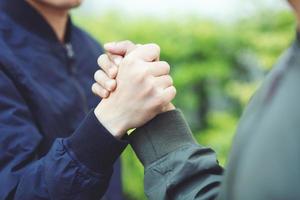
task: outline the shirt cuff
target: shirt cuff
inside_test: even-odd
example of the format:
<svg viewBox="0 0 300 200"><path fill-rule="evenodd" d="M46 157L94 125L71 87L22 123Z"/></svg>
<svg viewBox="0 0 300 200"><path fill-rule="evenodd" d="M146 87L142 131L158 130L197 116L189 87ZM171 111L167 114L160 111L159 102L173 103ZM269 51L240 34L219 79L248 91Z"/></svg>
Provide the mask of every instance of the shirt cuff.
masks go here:
<svg viewBox="0 0 300 200"><path fill-rule="evenodd" d="M126 140L118 140L99 122L94 113L94 109L88 113L88 114L73 135L65 139L67 145L75 154L78 160L92 170L96 172L102 172L111 169L114 163L118 158L126 147L128 143Z"/></svg>
<svg viewBox="0 0 300 200"><path fill-rule="evenodd" d="M128 138L133 149L142 163L145 167L169 153L174 151L183 146L190 144L197 144L196 140L193 138L192 133L187 123L184 118L182 113L178 110L168 111L157 116L145 125L135 130Z"/></svg>

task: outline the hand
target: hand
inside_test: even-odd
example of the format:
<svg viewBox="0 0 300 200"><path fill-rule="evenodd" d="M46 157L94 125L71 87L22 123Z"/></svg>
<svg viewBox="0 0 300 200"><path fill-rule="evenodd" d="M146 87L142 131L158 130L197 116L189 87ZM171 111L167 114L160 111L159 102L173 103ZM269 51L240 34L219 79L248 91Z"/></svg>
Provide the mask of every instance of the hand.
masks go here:
<svg viewBox="0 0 300 200"><path fill-rule="evenodd" d="M126 41L118 42L114 42L108 43L104 45L104 49L107 51L107 54L102 54L98 59L98 64L102 69L103 70L99 70L94 74L94 78L96 82L92 85L92 90L94 94L102 98L102 99L110 97L109 96L110 92L111 92L115 90L117 86L115 78L116 78L118 71L118 67L121 62L126 55L140 45L137 45L128 40Z"/></svg>
<svg viewBox="0 0 300 200"><path fill-rule="evenodd" d="M116 89L117 85L116 77L118 72L118 67L121 62L122 62L123 58L122 56L112 55L106 54L102 54L98 59L98 65L101 66L102 70L97 70L94 75L94 80L96 81L92 86L92 92L103 99L108 98L110 94L110 92L112 92Z"/></svg>
<svg viewBox="0 0 300 200"><path fill-rule="evenodd" d="M168 64L160 61L152 62L153 60L157 60L161 51L158 46L153 44L149 44L147 45L141 45L126 54L125 58L120 63L116 77L117 87L109 96L109 98L102 100L95 110L95 114L99 120L115 137L120 138L125 134L127 130L141 126L163 111L164 107L175 97L176 93L171 77L168 75L170 68ZM108 91L111 89L107 87Z"/></svg>
<svg viewBox="0 0 300 200"><path fill-rule="evenodd" d="M130 41L123 41L119 42L115 42L104 44L104 48L109 53L101 55L98 59L98 65L102 68L95 73L94 78L96 82L92 86L92 90L94 94L104 99L109 97L110 93L116 89L117 85L115 78L118 72L118 66L122 61L124 57L128 53L136 48L142 45L136 45ZM171 103L170 103L164 107L163 112L166 112L175 109L175 106Z"/></svg>

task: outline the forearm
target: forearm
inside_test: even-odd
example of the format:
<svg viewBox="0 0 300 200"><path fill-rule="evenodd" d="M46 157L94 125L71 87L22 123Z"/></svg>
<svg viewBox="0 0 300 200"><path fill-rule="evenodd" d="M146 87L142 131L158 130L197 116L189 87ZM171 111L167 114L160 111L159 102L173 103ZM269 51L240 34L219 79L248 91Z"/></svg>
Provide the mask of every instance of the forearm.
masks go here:
<svg viewBox="0 0 300 200"><path fill-rule="evenodd" d="M95 199L99 199L104 193L110 178L112 172L111 169L101 173L96 173L88 168L77 160L67 148L62 139L57 139L54 143L51 149L46 156L36 161L32 162L21 170L19 171L20 175L17 181L15 190L13 199L18 200L49 199Z"/></svg>
<svg viewBox="0 0 300 200"><path fill-rule="evenodd" d="M0 199L5 198L28 200L37 199L91 199L99 200L106 190L113 170L113 164L127 145L126 141L116 140L97 120L92 111L86 118L74 133L73 135L65 139L56 139L48 153L37 161L34 157L36 153L39 140L35 140L39 134L33 131L26 136L32 138L31 142L22 144L24 149L19 152L15 152L14 159L4 165L4 169L0 175ZM13 151L13 144L7 144L7 151ZM0 160L8 159L6 154L0 155ZM21 140L21 136L18 138L14 140Z"/></svg>
<svg viewBox="0 0 300 200"><path fill-rule="evenodd" d="M223 169L218 163L215 154L211 149L198 145L194 139L191 132L180 111L171 111L158 116L144 126L136 130L130 137L130 142L137 155L145 167L145 191L148 198L157 200L164 199L212 199L217 196L222 177Z"/></svg>

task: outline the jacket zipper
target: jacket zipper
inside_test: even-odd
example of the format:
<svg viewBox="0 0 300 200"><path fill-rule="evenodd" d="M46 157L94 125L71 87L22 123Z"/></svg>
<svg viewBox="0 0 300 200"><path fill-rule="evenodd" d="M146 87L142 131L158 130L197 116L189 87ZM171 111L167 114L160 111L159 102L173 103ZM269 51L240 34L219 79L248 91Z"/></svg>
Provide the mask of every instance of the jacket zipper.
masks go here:
<svg viewBox="0 0 300 200"><path fill-rule="evenodd" d="M88 105L87 97L86 96L84 90L76 78L77 69L76 68L74 64L74 57L75 55L72 44L71 43L67 43L66 45L65 43L65 48L68 61L69 71L71 75L71 77L75 87L79 94L83 103L83 108L85 113L87 114L89 110Z"/></svg>

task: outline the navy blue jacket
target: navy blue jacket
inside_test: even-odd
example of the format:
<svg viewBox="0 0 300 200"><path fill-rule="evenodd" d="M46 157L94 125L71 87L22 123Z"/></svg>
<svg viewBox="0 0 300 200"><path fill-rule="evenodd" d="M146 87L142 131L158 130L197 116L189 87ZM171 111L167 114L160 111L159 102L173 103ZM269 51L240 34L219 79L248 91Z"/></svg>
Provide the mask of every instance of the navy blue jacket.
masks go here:
<svg viewBox="0 0 300 200"><path fill-rule="evenodd" d="M93 108L99 103L100 99L92 95L90 88L93 82L93 74L97 69L96 59L103 52L99 44L84 32L76 27L69 20L64 44L59 42L53 31L40 14L23 0L0 0L0 23L0 199L20 199L24 200L47 199L74 199L99 200L107 190L113 169L113 165L127 144L125 141L116 140L98 121L93 112ZM106 199L122 199L119 163L115 167L115 172L106 195Z"/></svg>

